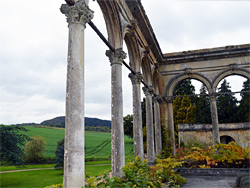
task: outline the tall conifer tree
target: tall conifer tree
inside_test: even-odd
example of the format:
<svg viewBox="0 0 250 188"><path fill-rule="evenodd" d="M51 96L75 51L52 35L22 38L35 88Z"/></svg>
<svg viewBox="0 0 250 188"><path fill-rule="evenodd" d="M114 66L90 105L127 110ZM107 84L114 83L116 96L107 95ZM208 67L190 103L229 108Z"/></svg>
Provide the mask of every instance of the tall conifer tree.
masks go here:
<svg viewBox="0 0 250 188"><path fill-rule="evenodd" d="M233 123L237 122L237 115L236 117L237 109L237 99L231 94L222 94L224 95L219 95L217 98L217 107L219 123ZM218 93L232 92L231 91L230 86L228 82L224 79L220 87L219 89L218 87Z"/></svg>
<svg viewBox="0 0 250 188"><path fill-rule="evenodd" d="M200 89L200 94L202 95L198 98L196 108L197 108L196 113L196 123L207 124L211 124L211 119L210 104L209 97L204 95L208 93L207 90L206 86L203 83Z"/></svg>
<svg viewBox="0 0 250 188"><path fill-rule="evenodd" d="M239 108L237 114L237 118L239 122L250 122L250 92L249 94L250 90L250 84L249 79L243 83L243 88L244 89L240 90L247 93L241 93L241 96L242 98L240 102Z"/></svg>

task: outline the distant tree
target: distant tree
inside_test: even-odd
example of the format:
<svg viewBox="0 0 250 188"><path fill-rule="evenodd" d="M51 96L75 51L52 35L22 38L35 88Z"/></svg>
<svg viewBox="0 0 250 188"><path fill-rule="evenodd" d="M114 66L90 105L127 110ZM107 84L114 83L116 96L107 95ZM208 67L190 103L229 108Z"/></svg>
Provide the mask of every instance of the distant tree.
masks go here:
<svg viewBox="0 0 250 188"><path fill-rule="evenodd" d="M57 142L56 158L56 163L55 168L62 168L64 165L64 139L61 140Z"/></svg>
<svg viewBox="0 0 250 188"><path fill-rule="evenodd" d="M175 96L182 95L190 95L195 94L195 87L192 85L191 80L192 79L186 79L182 81L175 87L174 94Z"/></svg>
<svg viewBox="0 0 250 188"><path fill-rule="evenodd" d="M133 138L133 115L128 115L123 118L124 124L124 134L130 137L131 138Z"/></svg>
<svg viewBox="0 0 250 188"><path fill-rule="evenodd" d="M219 95L217 98L217 107L219 123L233 123L237 122L237 115L236 117L237 109L237 99L231 94L227 94L223 95ZM224 79L220 87L219 89L218 87L218 93L231 92L230 86L228 82Z"/></svg>
<svg viewBox="0 0 250 188"><path fill-rule="evenodd" d="M191 79L186 79L182 81L175 87L174 94L174 96L182 95L180 96L189 95L194 95L195 93L195 88L192 84ZM197 103L197 97L195 96L191 96L193 97L190 97L192 103Z"/></svg>
<svg viewBox="0 0 250 188"><path fill-rule="evenodd" d="M21 133L21 131L25 131L24 132L28 131L28 130L22 127L18 126L8 126L0 125L0 159L1 163L4 162L15 165L23 165L24 163L23 156L24 158L24 152L22 148L19 146L23 146L25 142L30 138L24 134Z"/></svg>
<svg viewBox="0 0 250 188"><path fill-rule="evenodd" d="M33 136L30 141L28 141L25 145L25 151L27 162L40 162L44 157L45 147L46 141L45 143L44 137L40 136Z"/></svg>
<svg viewBox="0 0 250 188"><path fill-rule="evenodd" d="M196 123L207 124L211 124L211 119L210 104L209 97L207 96L202 96L202 95L199 97L198 98L196 106ZM207 94L207 89L205 85L203 83L200 89L200 94Z"/></svg>
<svg viewBox="0 0 250 188"><path fill-rule="evenodd" d="M240 90L247 93L241 93L242 100L241 98L240 102L237 114L237 118L239 122L250 122L250 92L249 94L250 90L250 84L249 79L243 83L243 88L244 89Z"/></svg>
<svg viewBox="0 0 250 188"><path fill-rule="evenodd" d="M196 119L196 105L191 103L191 101L190 97L185 96L183 97L176 97L176 98L173 103L173 111L174 119L175 131L176 137L178 134L178 125L181 124L188 124L195 123Z"/></svg>

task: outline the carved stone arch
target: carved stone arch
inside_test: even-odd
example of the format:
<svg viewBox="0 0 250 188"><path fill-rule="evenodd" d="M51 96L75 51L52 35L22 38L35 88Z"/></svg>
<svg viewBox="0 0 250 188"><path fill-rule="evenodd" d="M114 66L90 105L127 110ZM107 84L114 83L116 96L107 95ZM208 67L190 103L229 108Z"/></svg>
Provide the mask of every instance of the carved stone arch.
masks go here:
<svg viewBox="0 0 250 188"><path fill-rule="evenodd" d="M228 69L222 72L216 77L212 83L212 87L213 91L216 91L216 89L220 81L226 77L232 75L239 75L244 77L248 79L250 79L250 71L249 71L245 69L243 69L231 67L231 68Z"/></svg>
<svg viewBox="0 0 250 188"><path fill-rule="evenodd" d="M107 1L99 0L97 1L100 7L103 14L104 19L106 24L108 36L108 39L111 45L116 49L122 48L123 44L123 32L121 20L120 16L119 11L118 5L116 1Z"/></svg>
<svg viewBox="0 0 250 188"><path fill-rule="evenodd" d="M130 65L135 72L140 72L141 66L140 53L139 48L135 34L130 30L128 29L125 34L124 39L127 46L129 58L130 60Z"/></svg>
<svg viewBox="0 0 250 188"><path fill-rule="evenodd" d="M203 83L206 87L208 91L208 93L212 93L212 85L210 81L204 76L198 73L189 73L191 74L183 73L185 74L180 74L171 79L169 83L167 85L165 92L165 96L173 96L174 90L178 83L186 79L195 79Z"/></svg>
<svg viewBox="0 0 250 188"><path fill-rule="evenodd" d="M146 57L145 56L142 60L142 67L143 77L145 82L148 86L152 86L152 73L150 60Z"/></svg>

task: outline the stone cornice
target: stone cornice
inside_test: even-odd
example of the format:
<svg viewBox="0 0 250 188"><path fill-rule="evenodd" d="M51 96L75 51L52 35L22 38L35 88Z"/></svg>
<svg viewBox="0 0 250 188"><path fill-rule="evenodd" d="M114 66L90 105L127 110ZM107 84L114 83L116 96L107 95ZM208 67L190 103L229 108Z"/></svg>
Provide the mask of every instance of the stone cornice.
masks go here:
<svg viewBox="0 0 250 188"><path fill-rule="evenodd" d="M169 53L164 54L164 60L161 64L181 63L187 62L200 61L218 59L225 58L229 58L243 56L250 55L250 44L244 44L242 45L238 45L221 47L213 48L203 49L188 51Z"/></svg>
<svg viewBox="0 0 250 188"><path fill-rule="evenodd" d="M107 50L106 52L106 56L110 58L109 59L112 67L113 64L118 64L122 65L123 60L126 58L126 53L121 49L123 48L120 48L118 49L114 52L110 50Z"/></svg>
<svg viewBox="0 0 250 188"><path fill-rule="evenodd" d="M87 22L88 23L93 17L93 11L89 9L88 4L87 6L84 0L78 0L74 5L62 4L60 11L67 17L67 21L69 24L74 23L79 23L84 25L85 27Z"/></svg>

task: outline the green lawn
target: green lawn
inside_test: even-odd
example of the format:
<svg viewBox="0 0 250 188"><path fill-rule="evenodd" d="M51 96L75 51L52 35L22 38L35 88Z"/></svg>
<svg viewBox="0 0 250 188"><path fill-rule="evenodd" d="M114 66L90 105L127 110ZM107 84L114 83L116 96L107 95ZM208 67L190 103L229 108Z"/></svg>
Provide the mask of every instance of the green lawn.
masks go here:
<svg viewBox="0 0 250 188"><path fill-rule="evenodd" d="M16 187L23 188L35 188L37 187L42 188L49 185L54 184L58 184L63 182L63 171L61 170L41 170L37 171L29 171L21 172L5 173L1 174L1 178L0 185L1 188L12 188Z"/></svg>
<svg viewBox="0 0 250 188"><path fill-rule="evenodd" d="M50 169L48 170L29 171L23 172L18 172L6 173L0 174L0 187L3 188L42 188L49 185L55 184L59 184L63 182L63 170L58 170ZM99 166L86 166L85 168L85 172L90 176L97 176L103 174L104 171L110 171L111 169L111 165L101 165ZM31 169L32 168L37 168L37 165L29 165ZM49 166L45 165L44 164L44 168L47 168ZM40 168L42 167L40 164Z"/></svg>
<svg viewBox="0 0 250 188"><path fill-rule="evenodd" d="M31 169L46 168L54 168L55 164L41 164L37 165L25 165L24 167L20 166L19 167L17 166L0 166L0 171L11 171L16 170Z"/></svg>

